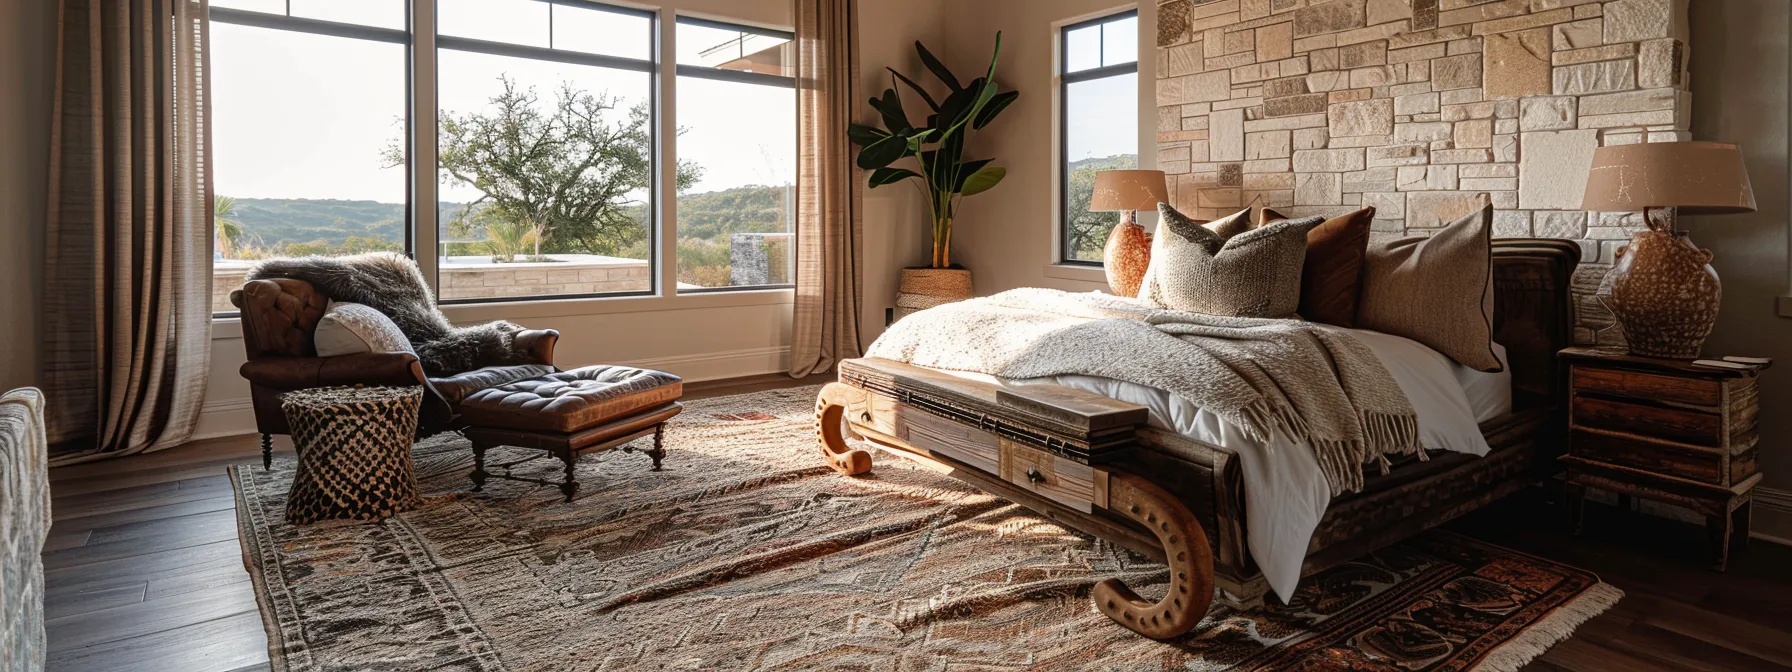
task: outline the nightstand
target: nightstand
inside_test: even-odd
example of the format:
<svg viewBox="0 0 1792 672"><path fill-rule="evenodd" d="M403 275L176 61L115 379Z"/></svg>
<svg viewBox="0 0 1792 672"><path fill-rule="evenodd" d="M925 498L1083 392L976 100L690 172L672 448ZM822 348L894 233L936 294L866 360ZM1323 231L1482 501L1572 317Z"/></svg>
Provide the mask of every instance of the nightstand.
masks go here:
<svg viewBox="0 0 1792 672"><path fill-rule="evenodd" d="M1632 496L1681 506L1705 515L1715 570L1724 571L1735 527L1739 526L1746 544L1753 491L1763 476L1758 470L1758 378L1766 364L1740 369L1716 369L1693 365L1690 361L1640 357L1612 351L1574 348L1560 352L1569 374L1568 451L1562 456L1577 535L1580 530L1586 487L1617 493L1623 501Z"/></svg>

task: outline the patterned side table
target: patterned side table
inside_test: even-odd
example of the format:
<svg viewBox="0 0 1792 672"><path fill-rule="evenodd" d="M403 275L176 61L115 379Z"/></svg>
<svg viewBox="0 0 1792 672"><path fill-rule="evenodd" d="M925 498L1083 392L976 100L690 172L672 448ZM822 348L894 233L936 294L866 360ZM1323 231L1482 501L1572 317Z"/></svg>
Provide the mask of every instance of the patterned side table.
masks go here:
<svg viewBox="0 0 1792 672"><path fill-rule="evenodd" d="M421 387L332 387L294 391L279 397L291 430L299 461L286 505L287 521L296 525L334 519L377 521L416 506L422 501L410 458L422 395Z"/></svg>

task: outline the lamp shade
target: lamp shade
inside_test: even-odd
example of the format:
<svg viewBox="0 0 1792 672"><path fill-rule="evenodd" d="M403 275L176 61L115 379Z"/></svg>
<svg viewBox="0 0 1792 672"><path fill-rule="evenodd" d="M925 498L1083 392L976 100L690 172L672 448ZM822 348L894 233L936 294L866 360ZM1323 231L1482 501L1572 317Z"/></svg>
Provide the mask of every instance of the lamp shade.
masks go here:
<svg viewBox="0 0 1792 672"><path fill-rule="evenodd" d="M1160 202L1168 202L1165 172L1157 170L1112 170L1097 172L1090 207L1090 211L1115 211L1154 210Z"/></svg>
<svg viewBox="0 0 1792 672"><path fill-rule="evenodd" d="M1582 205L1582 209L1600 211L1638 211L1653 207L1675 207L1682 215L1731 214L1756 211L1756 203L1738 145L1711 142L1675 142L1606 146L1595 150Z"/></svg>

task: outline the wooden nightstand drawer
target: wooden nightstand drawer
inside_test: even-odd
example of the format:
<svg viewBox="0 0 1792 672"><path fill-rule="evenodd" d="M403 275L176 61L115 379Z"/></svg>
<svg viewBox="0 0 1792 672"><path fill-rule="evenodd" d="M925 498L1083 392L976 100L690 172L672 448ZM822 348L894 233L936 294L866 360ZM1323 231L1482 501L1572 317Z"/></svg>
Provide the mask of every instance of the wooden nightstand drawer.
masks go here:
<svg viewBox="0 0 1792 672"><path fill-rule="evenodd" d="M1722 450L1654 440L1596 429L1576 428L1571 431L1571 454L1585 459L1644 470L1717 485L1724 485L1723 456Z"/></svg>
<svg viewBox="0 0 1792 672"><path fill-rule="evenodd" d="M1723 388L1721 382L1717 380L1664 375L1629 370L1574 367L1572 389L1576 392L1588 392L1624 398L1659 400L1665 402L1697 406L1714 411L1723 404Z"/></svg>
<svg viewBox="0 0 1792 672"><path fill-rule="evenodd" d="M1585 427L1653 437L1704 446L1720 447L1725 445L1726 431L1723 416L1719 414L1596 397L1577 395L1572 400L1571 412L1572 416L1571 427Z"/></svg>

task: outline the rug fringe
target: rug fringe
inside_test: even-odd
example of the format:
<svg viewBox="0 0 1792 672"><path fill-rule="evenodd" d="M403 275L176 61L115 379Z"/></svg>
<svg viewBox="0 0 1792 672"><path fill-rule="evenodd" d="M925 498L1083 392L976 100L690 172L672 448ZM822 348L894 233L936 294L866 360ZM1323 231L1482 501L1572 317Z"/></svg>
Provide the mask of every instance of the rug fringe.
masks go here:
<svg viewBox="0 0 1792 672"><path fill-rule="evenodd" d="M1571 637L1583 623L1613 607L1624 595L1623 591L1609 584L1601 582L1588 589L1572 601L1559 607L1512 639L1490 652L1473 668L1474 672L1516 672L1557 644Z"/></svg>

